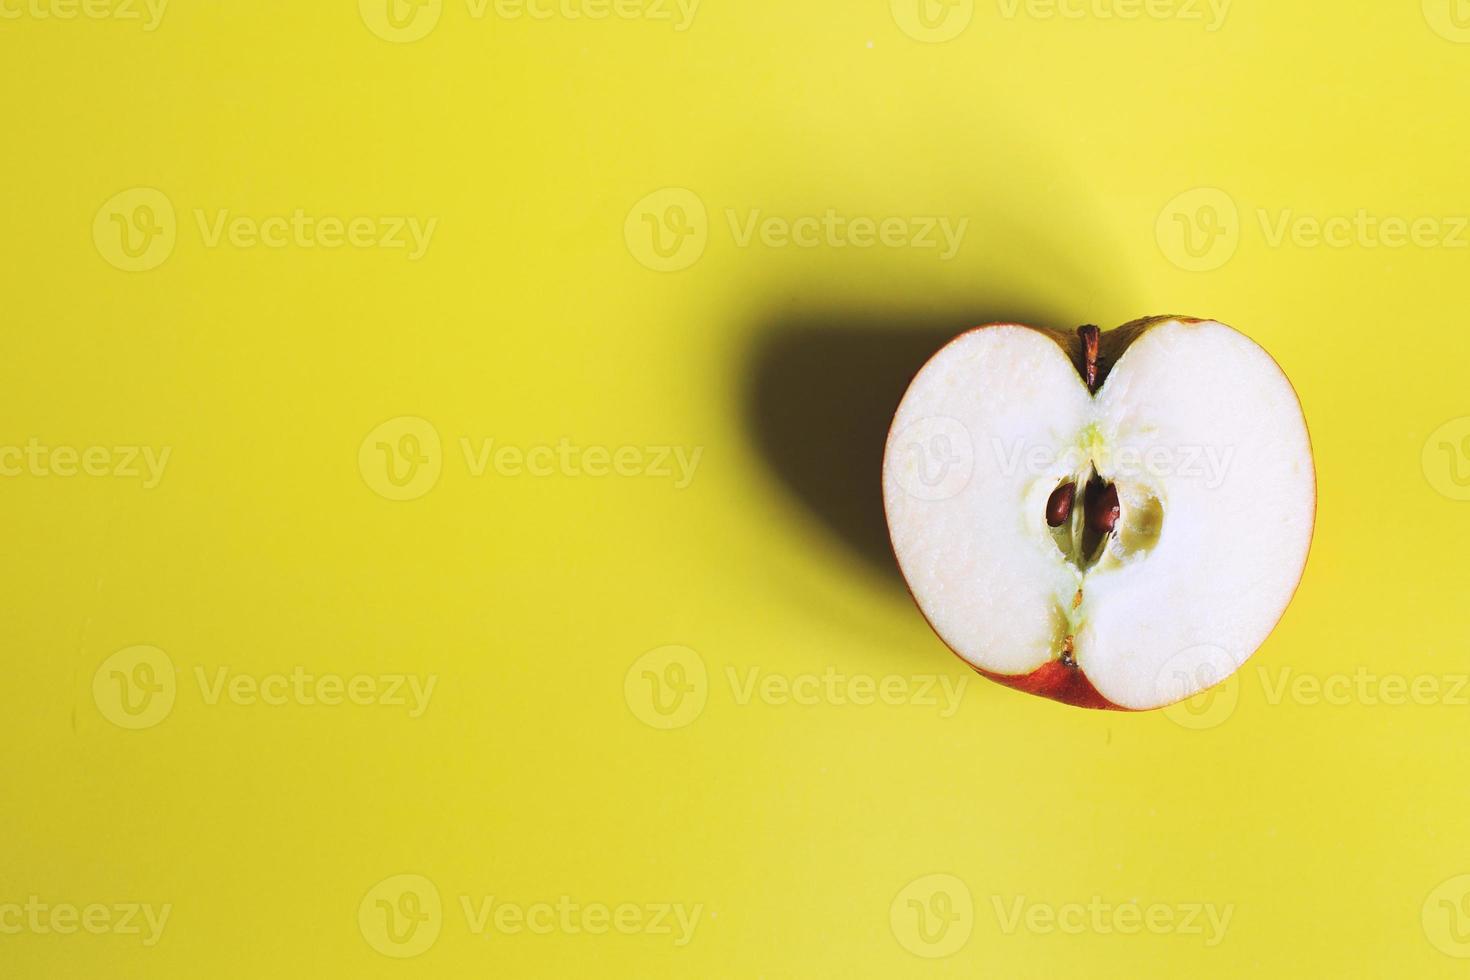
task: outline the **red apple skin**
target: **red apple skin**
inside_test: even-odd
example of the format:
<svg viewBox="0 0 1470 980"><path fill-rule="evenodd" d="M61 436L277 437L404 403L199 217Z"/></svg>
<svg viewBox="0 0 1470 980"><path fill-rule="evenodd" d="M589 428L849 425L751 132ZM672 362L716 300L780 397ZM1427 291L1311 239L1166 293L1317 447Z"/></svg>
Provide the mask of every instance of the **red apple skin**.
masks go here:
<svg viewBox="0 0 1470 980"><path fill-rule="evenodd" d="M1082 708L1133 713L1143 712L1114 704L1101 695L1078 666L1070 666L1059 660L1050 661L1028 674L1008 675L987 671L971 663L951 648L925 614L905 576L901 576L916 608L933 633L950 653L981 676L1009 688ZM1140 333L1157 323L1172 320L1187 323L1212 322L1202 318L1178 316L1156 316L1133 321L1117 329L1137 328ZM1033 330L1054 337L1065 337L1065 333L1012 322L994 322L976 326L961 332L939 349L970 333L996 326L1015 326ZM1308 542L1308 563L1315 536L1317 502L1315 460L1310 432L1302 409L1303 422L1307 430L1309 453L1313 466L1313 519ZM1279 625L1305 577L1305 566L1283 611L1267 636ZM1267 352L1295 393L1289 377L1272 355ZM890 545L897 563L897 552L892 540L890 528ZM929 364L927 359L915 377ZM1297 393L1298 407L1303 408Z"/></svg>
<svg viewBox="0 0 1470 980"><path fill-rule="evenodd" d="M1132 711L1109 701L1098 692L1080 668L1067 665L1055 659L1026 675L1006 675L994 673L969 665L984 677L1008 687L1078 707L1101 710Z"/></svg>

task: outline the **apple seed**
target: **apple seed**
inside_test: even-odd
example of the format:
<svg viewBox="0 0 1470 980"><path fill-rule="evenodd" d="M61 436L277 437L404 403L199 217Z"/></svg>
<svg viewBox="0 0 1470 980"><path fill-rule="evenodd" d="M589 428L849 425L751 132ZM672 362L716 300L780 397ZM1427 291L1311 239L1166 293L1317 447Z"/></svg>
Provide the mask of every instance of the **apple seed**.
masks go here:
<svg viewBox="0 0 1470 980"><path fill-rule="evenodd" d="M1046 506L1046 517L1048 525L1053 528L1059 527L1070 519L1074 502L1076 486L1074 482L1068 482L1056 488L1051 494Z"/></svg>
<svg viewBox="0 0 1470 980"><path fill-rule="evenodd" d="M1088 494L1085 502L1086 516L1089 527L1094 531L1104 535L1112 532L1116 525L1120 515L1120 506L1115 485L1108 483L1095 494Z"/></svg>

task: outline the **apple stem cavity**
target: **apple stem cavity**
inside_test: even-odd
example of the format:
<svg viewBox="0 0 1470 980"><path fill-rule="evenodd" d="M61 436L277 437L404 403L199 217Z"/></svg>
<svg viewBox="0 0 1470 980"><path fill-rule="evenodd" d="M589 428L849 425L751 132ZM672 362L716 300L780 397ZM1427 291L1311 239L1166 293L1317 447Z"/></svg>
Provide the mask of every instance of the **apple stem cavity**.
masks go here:
<svg viewBox="0 0 1470 980"><path fill-rule="evenodd" d="M1087 324L1079 327L1077 332L1083 346L1083 377L1090 393L1095 395L1098 389L1100 330L1096 325Z"/></svg>

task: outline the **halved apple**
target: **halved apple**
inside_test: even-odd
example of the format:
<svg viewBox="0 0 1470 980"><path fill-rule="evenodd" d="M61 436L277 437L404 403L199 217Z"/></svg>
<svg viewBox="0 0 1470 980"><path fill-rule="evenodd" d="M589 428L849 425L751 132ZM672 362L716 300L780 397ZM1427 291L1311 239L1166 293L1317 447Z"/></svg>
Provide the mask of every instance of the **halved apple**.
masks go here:
<svg viewBox="0 0 1470 980"><path fill-rule="evenodd" d="M967 331L939 350L915 377L898 408L886 446L883 477L885 507L895 555L919 608L943 641L978 671L1009 686L1083 707L1147 710L1188 698L1237 670L1273 630L1295 591L1306 561L1315 516L1315 479L1309 440L1298 396L1271 356L1244 335L1218 322L1158 316L1102 333L1090 325L1072 333L997 323Z"/></svg>

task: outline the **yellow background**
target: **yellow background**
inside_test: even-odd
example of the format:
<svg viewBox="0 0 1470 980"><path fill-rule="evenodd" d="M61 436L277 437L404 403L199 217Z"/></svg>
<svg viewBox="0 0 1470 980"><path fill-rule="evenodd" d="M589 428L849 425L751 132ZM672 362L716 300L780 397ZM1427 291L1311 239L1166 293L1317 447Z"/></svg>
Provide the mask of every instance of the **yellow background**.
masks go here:
<svg viewBox="0 0 1470 980"><path fill-rule="evenodd" d="M404 44L357 3L171 3L154 31L122 17L57 18L67 0L7 0L0 35L4 104L2 445L170 448L162 480L24 472L0 480L6 530L0 902L170 904L163 936L0 934L5 977L814 976L1453 976L1466 969L1467 817L1464 597L1467 307L1466 181L1470 38L1448 5L1233 3L1214 31L1206 4L1072 5L1076 18L997 1L931 7L928 33L903 1L703 0L684 31L646 0L631 19L475 15L463 0L399 12L425 34ZM1222 318L1271 350L1299 390L1314 441L1320 496L1315 547L1293 606L1257 656L1209 705L1137 716L1084 712L969 679L959 707L740 699L736 676L969 677L930 632L873 546L880 419L917 352L978 321L1013 317L1063 327L1169 312ZM209 245L195 215L291 215L437 218L428 250ZM208 703L196 671L262 678L302 668L313 675L434 675L437 687L421 718L393 705ZM692 942L658 932L473 934L460 905L471 900L700 906ZM827 214L969 220L961 249L740 244L730 220ZM641 447L703 451L687 487L668 477L469 472L461 444ZM1002 926L1016 900L1054 910L1091 903L1232 909L1222 942L1184 929L1135 935ZM431 881L442 901L435 940L412 959L380 955L358 911L378 883L408 873ZM362 443L382 422L421 418L440 437L438 481L414 500L387 500ZM105 661L139 644L161 650L177 691L162 720L132 731L108 716ZM108 240L110 198L139 187L162 193L177 215L156 268L127 272ZM1390 249L1356 232L1341 248L1269 234L1283 214L1320 221L1361 211L1380 219L1436 218L1436 240ZM1441 685L1430 705L1271 695L1281 676L1350 677L1358 670ZM667 730L640 699L641 657L671 645L704 706ZM933 948L904 919L934 882L972 913ZM693 230L677 270L656 271L644 214ZM1219 251L1192 257L1169 233L1192 223Z"/></svg>

